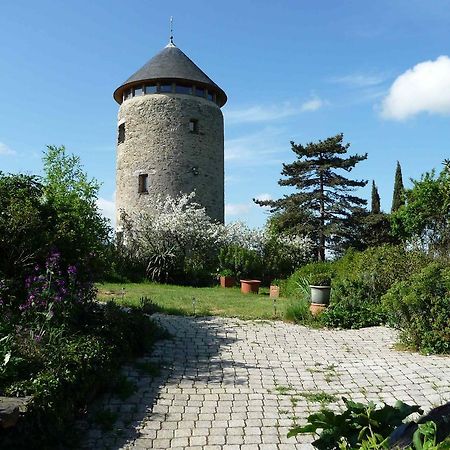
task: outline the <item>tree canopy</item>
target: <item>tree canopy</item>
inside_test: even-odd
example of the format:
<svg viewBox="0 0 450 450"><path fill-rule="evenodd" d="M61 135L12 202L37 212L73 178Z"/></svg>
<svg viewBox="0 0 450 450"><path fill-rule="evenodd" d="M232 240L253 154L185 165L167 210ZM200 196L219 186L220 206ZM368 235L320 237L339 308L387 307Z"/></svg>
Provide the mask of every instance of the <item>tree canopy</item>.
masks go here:
<svg viewBox="0 0 450 450"><path fill-rule="evenodd" d="M437 177L434 171L425 173L420 180L413 180L413 187L405 191L406 203L393 213L391 217L393 229L397 236L413 245L418 246L424 250L436 255L448 257L450 249L450 165L444 160L444 168Z"/></svg>
<svg viewBox="0 0 450 450"><path fill-rule="evenodd" d="M343 133L338 135L304 145L291 143L292 150L296 156L296 160L290 164L284 163L281 175L284 177L277 182L282 186L294 187L296 191L277 200L254 200L259 206L268 206L273 214L276 227L283 231L292 231L310 236L314 241L318 260L325 260L326 249L333 252L342 250L345 241L350 233L352 214L363 211L367 201L350 193L356 188L365 186L368 182L364 180L354 180L344 177L341 171L350 172L357 163L366 159L368 154L345 156L351 144L343 144Z"/></svg>

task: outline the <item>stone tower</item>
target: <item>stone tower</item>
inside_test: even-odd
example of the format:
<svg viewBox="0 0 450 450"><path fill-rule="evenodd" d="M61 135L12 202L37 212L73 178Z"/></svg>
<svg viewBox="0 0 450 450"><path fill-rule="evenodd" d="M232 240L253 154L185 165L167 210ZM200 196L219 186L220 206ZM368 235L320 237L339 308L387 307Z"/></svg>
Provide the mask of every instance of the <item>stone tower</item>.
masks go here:
<svg viewBox="0 0 450 450"><path fill-rule="evenodd" d="M223 116L220 109L227 101L226 93L217 85L179 49L173 44L172 39L170 43L118 88L114 91L114 99L119 103L116 178L116 209L117 223L120 228L120 213L123 209L129 214L152 210L152 198L157 195L177 197L182 193L196 192L195 201L203 205L211 218L223 222L224 218L224 137Z"/></svg>

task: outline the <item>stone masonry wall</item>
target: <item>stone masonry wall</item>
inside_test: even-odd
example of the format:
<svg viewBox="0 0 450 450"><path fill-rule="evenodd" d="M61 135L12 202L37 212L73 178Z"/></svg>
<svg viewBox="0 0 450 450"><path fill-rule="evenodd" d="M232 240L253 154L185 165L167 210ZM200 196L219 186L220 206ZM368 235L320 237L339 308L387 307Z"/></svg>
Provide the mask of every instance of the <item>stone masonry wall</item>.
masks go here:
<svg viewBox="0 0 450 450"><path fill-rule="evenodd" d="M116 187L116 213L119 220L119 212L122 208L129 214L152 209L152 198L156 195L170 195L174 197L184 193L196 192L196 201L205 207L211 218L224 222L224 137L222 112L216 104L208 100L180 94L152 94L125 100L119 109L118 124L125 123L125 141L117 146ZM139 174L148 174L148 193L138 193ZM190 119L198 120L198 133L191 133L189 126Z"/></svg>

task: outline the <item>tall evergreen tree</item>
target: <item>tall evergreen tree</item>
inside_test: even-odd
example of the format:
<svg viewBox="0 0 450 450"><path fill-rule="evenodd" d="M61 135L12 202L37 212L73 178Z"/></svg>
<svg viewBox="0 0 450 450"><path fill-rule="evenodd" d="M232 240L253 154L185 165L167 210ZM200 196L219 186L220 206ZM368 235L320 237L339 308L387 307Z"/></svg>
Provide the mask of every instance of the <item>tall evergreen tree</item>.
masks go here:
<svg viewBox="0 0 450 450"><path fill-rule="evenodd" d="M282 186L292 186L296 188L296 192L277 200L262 201L254 199L255 203L261 206L269 206L277 218L279 228L289 231L294 230L298 233L308 234L316 243L317 255L319 262L325 260L326 250L339 251L342 243L350 233L352 214L360 212L368 201L348 193L358 187L364 187L368 181L347 179L335 170L351 171L357 163L367 158L367 154L342 157L347 151L350 144L343 144L343 133L338 135L313 143L309 143L304 146L291 142L292 150L297 158L292 164L283 164L281 175L285 177L277 182Z"/></svg>
<svg viewBox="0 0 450 450"><path fill-rule="evenodd" d="M403 183L401 167L399 161L397 161L395 176L393 196L391 212L397 211L401 206L405 204L404 193L404 187Z"/></svg>
<svg viewBox="0 0 450 450"><path fill-rule="evenodd" d="M378 189L376 185L374 179L372 183L371 202L371 210L372 214L380 214L381 212L380 195L379 197Z"/></svg>

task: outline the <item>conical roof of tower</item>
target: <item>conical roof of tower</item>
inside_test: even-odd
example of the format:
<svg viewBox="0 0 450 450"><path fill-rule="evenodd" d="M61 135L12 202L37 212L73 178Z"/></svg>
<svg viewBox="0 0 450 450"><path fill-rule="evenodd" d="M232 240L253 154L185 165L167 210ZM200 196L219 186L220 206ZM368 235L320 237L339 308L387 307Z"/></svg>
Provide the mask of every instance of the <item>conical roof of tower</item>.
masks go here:
<svg viewBox="0 0 450 450"><path fill-rule="evenodd" d="M227 97L224 91L213 81L187 56L177 47L172 43L170 43L129 78L119 87L114 91L114 98L118 103L122 103L123 93L126 89L142 82L151 81L174 81L191 82L200 87L208 88L216 93L217 101L219 106L223 106L227 101Z"/></svg>

